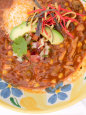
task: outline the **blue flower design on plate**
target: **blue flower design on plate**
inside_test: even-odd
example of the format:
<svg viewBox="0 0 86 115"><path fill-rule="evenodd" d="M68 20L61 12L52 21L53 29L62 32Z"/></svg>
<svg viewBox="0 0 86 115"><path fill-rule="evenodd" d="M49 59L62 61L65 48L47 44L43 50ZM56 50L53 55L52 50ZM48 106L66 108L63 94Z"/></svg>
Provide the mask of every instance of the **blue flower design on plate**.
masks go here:
<svg viewBox="0 0 86 115"><path fill-rule="evenodd" d="M71 84L63 85L63 82L60 83L55 86L55 88L51 87L45 89L46 92L50 94L52 94L52 97L51 95L49 99L48 100L48 101L50 104L54 104L57 100L58 99L63 101L67 99L68 97L67 92L72 90L71 89L71 87L72 89Z"/></svg>
<svg viewBox="0 0 86 115"><path fill-rule="evenodd" d="M22 91L18 89L13 87L9 84L5 82L1 81L1 78L0 80L0 84L1 96L4 98L8 98L12 93L13 96L20 97L23 95Z"/></svg>

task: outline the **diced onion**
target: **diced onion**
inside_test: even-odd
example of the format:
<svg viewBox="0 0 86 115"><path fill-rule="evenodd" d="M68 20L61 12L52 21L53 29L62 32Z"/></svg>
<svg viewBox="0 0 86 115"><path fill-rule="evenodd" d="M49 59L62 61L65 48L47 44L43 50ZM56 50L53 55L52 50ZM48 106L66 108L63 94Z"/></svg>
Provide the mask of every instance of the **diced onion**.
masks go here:
<svg viewBox="0 0 86 115"><path fill-rule="evenodd" d="M13 56L17 56L17 54L13 52Z"/></svg>
<svg viewBox="0 0 86 115"><path fill-rule="evenodd" d="M18 57L16 53L13 52L13 56L16 56L17 57L17 61L22 62L22 60L23 62L22 57Z"/></svg>
<svg viewBox="0 0 86 115"><path fill-rule="evenodd" d="M45 43L45 47L40 54L41 59L45 58L44 57L44 56L48 56L49 55L49 51L50 47L46 44Z"/></svg>
<svg viewBox="0 0 86 115"><path fill-rule="evenodd" d="M32 48L37 48L37 42L33 42L32 44Z"/></svg>
<svg viewBox="0 0 86 115"><path fill-rule="evenodd" d="M17 61L22 62L22 60L23 62L22 57L19 57L18 56Z"/></svg>
<svg viewBox="0 0 86 115"><path fill-rule="evenodd" d="M44 47L44 38L43 38L39 41L41 41L41 45L37 48L40 49L43 45Z"/></svg>

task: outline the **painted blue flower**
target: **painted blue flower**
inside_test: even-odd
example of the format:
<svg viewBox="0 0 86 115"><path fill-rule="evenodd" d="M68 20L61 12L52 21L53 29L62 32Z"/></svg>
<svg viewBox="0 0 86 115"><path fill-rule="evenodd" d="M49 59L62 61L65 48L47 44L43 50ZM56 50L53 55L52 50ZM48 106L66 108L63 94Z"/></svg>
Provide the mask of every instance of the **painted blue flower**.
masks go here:
<svg viewBox="0 0 86 115"><path fill-rule="evenodd" d="M17 97L21 97L23 95L22 91L18 89L13 87L9 84L0 80L0 84L1 96L4 98L8 98L11 94Z"/></svg>
<svg viewBox="0 0 86 115"><path fill-rule="evenodd" d="M52 96L50 96L49 100L48 98L48 102L51 104L53 104L58 100L56 99L63 100L64 100L68 98L68 96L66 92L70 91L71 89L71 84L68 84L63 86L63 82L60 83L55 86L55 88L51 87L45 89L46 92L50 94L52 94Z"/></svg>

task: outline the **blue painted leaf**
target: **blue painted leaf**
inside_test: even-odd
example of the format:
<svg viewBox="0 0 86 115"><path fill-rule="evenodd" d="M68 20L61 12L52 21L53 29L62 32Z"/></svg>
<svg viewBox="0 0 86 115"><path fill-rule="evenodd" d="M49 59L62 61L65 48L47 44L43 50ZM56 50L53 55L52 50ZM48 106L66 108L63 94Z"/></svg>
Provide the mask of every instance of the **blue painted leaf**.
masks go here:
<svg viewBox="0 0 86 115"><path fill-rule="evenodd" d="M22 107L20 106L17 99L12 97L10 97L10 100L12 104L20 108Z"/></svg>
<svg viewBox="0 0 86 115"><path fill-rule="evenodd" d="M67 94L63 93L64 92L60 92L58 93L58 97L60 100L64 100L68 97Z"/></svg>
<svg viewBox="0 0 86 115"><path fill-rule="evenodd" d="M56 85L56 89L58 89L63 86L63 82L60 82L60 83Z"/></svg>
<svg viewBox="0 0 86 115"><path fill-rule="evenodd" d="M0 89L3 89L7 87L8 85L8 84L4 82L0 82Z"/></svg>
<svg viewBox="0 0 86 115"><path fill-rule="evenodd" d="M12 94L17 97L21 97L23 94L21 90L14 88L12 88Z"/></svg>
<svg viewBox="0 0 86 115"><path fill-rule="evenodd" d="M57 95L55 94L51 96L48 100L48 101L50 104L54 104L55 103L57 99Z"/></svg>
<svg viewBox="0 0 86 115"><path fill-rule="evenodd" d="M55 93L55 88L51 87L45 89L46 92L51 94L54 93Z"/></svg>
<svg viewBox="0 0 86 115"><path fill-rule="evenodd" d="M1 96L4 98L8 98L9 97L11 93L10 88L5 88L7 89L3 89L1 92Z"/></svg>
<svg viewBox="0 0 86 115"><path fill-rule="evenodd" d="M71 90L71 84L70 84L63 86L61 89L61 91L66 92Z"/></svg>

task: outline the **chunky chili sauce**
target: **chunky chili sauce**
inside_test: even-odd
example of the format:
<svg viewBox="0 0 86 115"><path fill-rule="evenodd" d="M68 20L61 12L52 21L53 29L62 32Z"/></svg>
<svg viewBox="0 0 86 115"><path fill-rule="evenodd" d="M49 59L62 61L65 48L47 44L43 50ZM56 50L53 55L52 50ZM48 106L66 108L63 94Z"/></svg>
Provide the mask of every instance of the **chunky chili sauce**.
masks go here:
<svg viewBox="0 0 86 115"><path fill-rule="evenodd" d="M13 50L12 46L13 42L10 38L9 35L5 35L5 32L1 32L3 31L1 29L0 42L0 77L2 78L9 83L13 85L18 87L37 88L41 87L42 88L50 86L55 84L59 82L60 81L62 81L72 73L75 72L78 66L82 61L86 53L86 13L83 6L82 5L78 0L46 0L46 2L41 0L38 0L41 6L45 4L46 8L49 4L59 3L57 4L61 6L61 8L66 9L73 11L77 13L83 14L85 16L77 15L76 20L80 23L78 24L75 22L71 22L68 28L68 30L73 37L73 38L67 33L65 32L64 28L60 25L59 25L61 30L60 32L62 35L64 39L65 40L61 43L57 45L52 44L48 41L45 42L45 47L43 46L40 47L40 41L43 37L41 34L40 38L36 38L36 35L34 38L34 33L30 33L30 38L31 36L32 40L28 46L28 49L27 54L22 57L22 59L17 57L13 51ZM47 54L42 54L43 48L44 48L46 47L49 48ZM27 33L24 37L24 38L28 36ZM40 48L36 47L37 43L39 46L39 47ZM41 58L40 55L44 55ZM71 18L71 13L70 16Z"/></svg>

